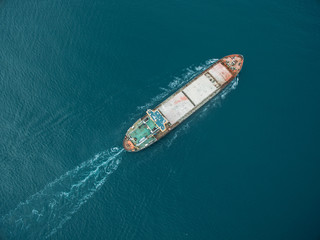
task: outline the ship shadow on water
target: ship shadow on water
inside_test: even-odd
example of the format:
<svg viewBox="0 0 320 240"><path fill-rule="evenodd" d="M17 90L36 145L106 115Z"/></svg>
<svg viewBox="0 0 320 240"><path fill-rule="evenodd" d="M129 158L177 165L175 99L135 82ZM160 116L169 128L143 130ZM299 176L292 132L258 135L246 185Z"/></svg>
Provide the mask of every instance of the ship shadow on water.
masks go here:
<svg viewBox="0 0 320 240"><path fill-rule="evenodd" d="M0 218L0 237L4 234L7 239L44 239L49 237L56 233L80 208L85 203L92 197L95 192L99 190L109 177L118 167L125 151L122 147L114 147L99 153L45 186L42 190L29 197L26 201L19 203L16 208ZM181 135L186 133L190 125L196 118L205 116L209 110L221 105L221 101L238 85L239 77L237 76L224 90L208 103L195 113L193 117L187 120L164 139L150 148L135 154L140 155L146 152L160 151L164 148L170 147L175 140ZM193 78L218 60L216 59L209 59L204 64L197 66L192 66L184 70L182 74L178 77L174 77L169 83L166 88L161 88L161 92L153 98L147 104L138 107L135 113L129 116L129 120L133 122L143 114L147 109L155 106L161 101L184 85ZM122 123L122 128L127 124L133 124L132 123ZM149 155L152 159L153 154Z"/></svg>

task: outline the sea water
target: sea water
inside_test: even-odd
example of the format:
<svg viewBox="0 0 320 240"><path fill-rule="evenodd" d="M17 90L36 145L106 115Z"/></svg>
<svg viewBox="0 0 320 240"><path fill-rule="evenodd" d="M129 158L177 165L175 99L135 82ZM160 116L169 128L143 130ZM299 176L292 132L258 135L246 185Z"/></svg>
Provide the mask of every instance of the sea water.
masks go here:
<svg viewBox="0 0 320 240"><path fill-rule="evenodd" d="M189 1L83 1L13 0L0 2L0 239L216 239L318 239L320 217L319 132L319 79L320 5L318 1ZM244 65L239 77L222 93L162 140L138 153L126 153L122 147L122 140L127 129L140 117L221 57L235 53L244 55Z"/></svg>

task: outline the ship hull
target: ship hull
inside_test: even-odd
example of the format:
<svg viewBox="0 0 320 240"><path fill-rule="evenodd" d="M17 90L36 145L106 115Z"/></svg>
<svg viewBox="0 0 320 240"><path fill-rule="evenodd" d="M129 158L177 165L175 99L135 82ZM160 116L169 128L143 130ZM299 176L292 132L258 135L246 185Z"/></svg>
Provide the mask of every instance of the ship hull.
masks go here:
<svg viewBox="0 0 320 240"><path fill-rule="evenodd" d="M146 115L136 121L128 130L124 138L123 143L125 150L132 152L140 151L151 145L161 139L213 98L223 90L239 73L243 64L243 55L234 54L233 55L229 55L219 60L212 65L190 81L161 103L152 110L148 109Z"/></svg>

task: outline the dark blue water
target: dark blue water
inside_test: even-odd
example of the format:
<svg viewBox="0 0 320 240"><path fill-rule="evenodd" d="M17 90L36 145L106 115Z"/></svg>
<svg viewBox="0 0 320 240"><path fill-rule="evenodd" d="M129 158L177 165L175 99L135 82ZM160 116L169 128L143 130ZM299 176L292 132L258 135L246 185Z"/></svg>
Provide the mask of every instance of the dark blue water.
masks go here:
<svg viewBox="0 0 320 240"><path fill-rule="evenodd" d="M178 1L34 0L0 1L0 239L238 239L320 239L320 162L319 143L320 131L320 84L319 80L320 58L320 2L316 0L308 1L219 1ZM244 54L244 66L240 75L225 92L185 122L173 133L146 150L133 154L122 150L122 140L127 128L148 109L155 106L217 59L232 53Z"/></svg>

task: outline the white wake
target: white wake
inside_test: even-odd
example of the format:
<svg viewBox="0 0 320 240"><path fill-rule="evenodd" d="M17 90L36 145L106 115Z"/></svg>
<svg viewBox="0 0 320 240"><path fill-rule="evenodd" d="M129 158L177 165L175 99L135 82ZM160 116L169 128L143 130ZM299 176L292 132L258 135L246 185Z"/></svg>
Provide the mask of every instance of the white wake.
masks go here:
<svg viewBox="0 0 320 240"><path fill-rule="evenodd" d="M42 190L31 196L24 202L19 203L18 206L0 219L1 229L12 239L43 239L48 237L55 233L58 229L62 227L65 222L69 220L74 213L97 191L98 191L105 182L108 176L116 170L121 160L121 155L124 149L115 147L107 151L100 152L90 159L78 166L74 169L69 171L49 184Z"/></svg>

